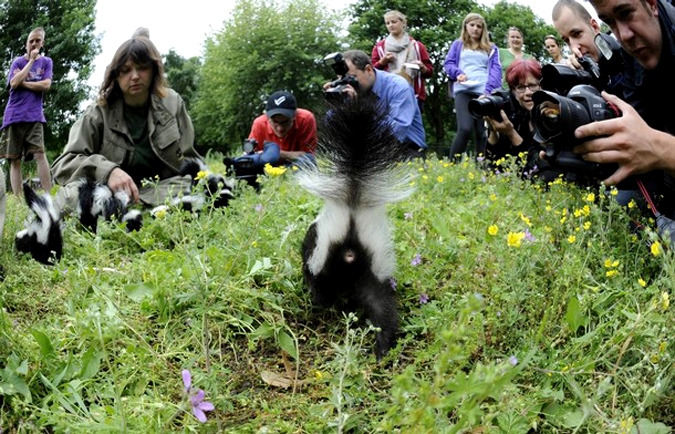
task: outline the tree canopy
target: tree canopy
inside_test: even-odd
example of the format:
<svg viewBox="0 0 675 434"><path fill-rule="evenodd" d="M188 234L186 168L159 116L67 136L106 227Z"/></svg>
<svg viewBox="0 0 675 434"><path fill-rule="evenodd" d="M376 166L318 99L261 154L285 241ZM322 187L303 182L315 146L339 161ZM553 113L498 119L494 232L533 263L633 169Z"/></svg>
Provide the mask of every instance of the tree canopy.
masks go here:
<svg viewBox="0 0 675 434"><path fill-rule="evenodd" d="M321 84L331 78L332 71L320 62L324 56L339 49L337 20L332 17L318 0L299 0L287 3L274 0L237 0L231 18L225 24L222 32L207 40L198 95L191 112L197 133L198 145L225 152L230 149L236 149L247 136L253 119L262 113L266 97L277 90L287 90L294 94L300 107L315 108L321 98Z"/></svg>

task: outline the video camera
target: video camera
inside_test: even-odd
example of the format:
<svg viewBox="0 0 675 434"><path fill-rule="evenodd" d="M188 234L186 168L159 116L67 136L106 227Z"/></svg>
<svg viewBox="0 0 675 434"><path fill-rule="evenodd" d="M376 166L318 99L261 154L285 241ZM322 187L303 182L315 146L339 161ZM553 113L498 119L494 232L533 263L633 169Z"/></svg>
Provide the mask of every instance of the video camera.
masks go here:
<svg viewBox="0 0 675 434"><path fill-rule="evenodd" d="M510 90L496 89L489 96L475 99L469 101L468 108L469 112L475 117L481 117L488 116L500 122L503 122L499 110L504 110L507 116L511 115L515 110Z"/></svg>
<svg viewBox="0 0 675 434"><path fill-rule="evenodd" d="M227 169L228 173L238 179L242 179L252 186L258 189L257 176L264 174L264 166L267 164L278 164L280 156L280 149L279 145L273 142L266 141L263 146L263 152L254 152L258 144L255 139L246 139L243 144L244 155L238 157L232 158L227 157L222 160Z"/></svg>
<svg viewBox="0 0 675 434"><path fill-rule="evenodd" d="M579 60L584 69L578 70L562 65L549 64L542 67L541 89L532 95L534 106L531 112L534 129L534 139L545 148L547 162L563 171L598 179L606 179L619 167L614 164L602 164L587 162L579 155L573 153L572 149L581 143L574 135L576 128L591 122L609 119L620 116L620 111L613 105L606 102L600 93L606 86L612 76L619 74L623 67L619 51L621 46L609 35L598 33L593 41L602 55L597 65L587 54Z"/></svg>
<svg viewBox="0 0 675 434"><path fill-rule="evenodd" d="M323 61L325 65L331 66L334 72L339 78L333 81L329 84L329 88L324 91L328 99L338 99L343 97L342 92L346 87L347 85L351 85L354 89L359 90L359 83L355 76L349 74L349 69L343 57L342 53L338 52L334 52L324 57Z"/></svg>

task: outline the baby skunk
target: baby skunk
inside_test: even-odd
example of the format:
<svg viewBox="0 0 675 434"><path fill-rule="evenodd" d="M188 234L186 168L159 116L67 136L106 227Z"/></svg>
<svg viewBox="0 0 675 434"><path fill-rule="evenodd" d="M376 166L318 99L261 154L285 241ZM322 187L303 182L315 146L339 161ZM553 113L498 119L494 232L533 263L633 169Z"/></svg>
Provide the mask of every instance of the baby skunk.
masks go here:
<svg viewBox="0 0 675 434"><path fill-rule="evenodd" d="M296 175L300 185L308 191L324 200L324 205L318 216L308 229L302 245L303 273L311 292L314 304L320 307L328 307L346 298L348 308L352 306L360 308L373 325L380 328L376 338L375 354L379 360L394 346L399 323L396 298L391 279L395 268L395 259L392 237L385 205L406 199L413 191L410 182L412 178L405 165L399 163L404 159L403 149L398 143L387 121L385 110L374 97L361 95L353 100L335 102L320 125L317 164L304 166Z"/></svg>
<svg viewBox="0 0 675 434"><path fill-rule="evenodd" d="M233 180L229 180L219 174L210 171L204 161L198 158L186 158L181 165L180 172L182 176L189 175L192 180L192 185L193 189L197 186L202 178L205 180L205 192L207 197L195 192L191 194L173 200L171 205L182 205L182 208L189 211L199 211L206 203L206 198L213 198L213 207L218 208L227 206L230 200L234 198L233 191L235 184Z"/></svg>
<svg viewBox="0 0 675 434"><path fill-rule="evenodd" d="M78 189L78 207L77 212L79 216L80 223L93 233L96 233L99 217L109 222L114 218L120 222L126 222L126 228L127 232L140 230L142 226L142 213L138 210L128 210L131 200L127 193L121 190L114 193L108 186L88 179L81 179Z"/></svg>
<svg viewBox="0 0 675 434"><path fill-rule="evenodd" d="M49 194L38 195L26 181L23 185L23 189L26 202L35 216L26 224L26 228L16 233L15 244L18 251L31 254L34 259L46 265L52 265L62 257L63 242L60 213L53 203Z"/></svg>

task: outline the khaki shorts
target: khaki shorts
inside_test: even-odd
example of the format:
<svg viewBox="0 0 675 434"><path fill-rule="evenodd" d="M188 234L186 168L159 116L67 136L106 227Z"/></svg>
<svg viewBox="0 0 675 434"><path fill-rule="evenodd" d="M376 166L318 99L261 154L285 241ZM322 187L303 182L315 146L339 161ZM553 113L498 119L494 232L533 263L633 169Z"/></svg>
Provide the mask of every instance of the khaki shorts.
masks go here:
<svg viewBox="0 0 675 434"><path fill-rule="evenodd" d="M28 162L33 159L33 154L45 153L44 143L43 124L39 122L22 122L7 126L2 132L0 139L0 158L15 159L23 159Z"/></svg>

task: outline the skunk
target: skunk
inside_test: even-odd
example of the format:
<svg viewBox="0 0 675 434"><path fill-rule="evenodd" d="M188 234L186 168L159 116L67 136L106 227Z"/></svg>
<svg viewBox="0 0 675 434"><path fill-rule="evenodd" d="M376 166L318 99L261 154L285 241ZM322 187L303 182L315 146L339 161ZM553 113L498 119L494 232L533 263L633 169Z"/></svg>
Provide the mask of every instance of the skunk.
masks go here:
<svg viewBox="0 0 675 434"><path fill-rule="evenodd" d="M53 203L50 195L46 193L39 195L31 188L28 182L24 182L23 189L26 203L34 214L33 219L28 221L26 228L16 233L15 244L18 251L31 254L34 259L46 265L52 265L62 257L63 241L60 213Z"/></svg>
<svg viewBox="0 0 675 434"><path fill-rule="evenodd" d="M385 108L372 96L360 95L356 98L332 103L325 118L319 125L317 164L301 166L296 175L299 184L310 193L323 199L324 206L306 233L302 246L303 276L311 292L314 306L329 307L346 298L346 308L360 308L370 322L381 330L376 335L375 353L379 361L395 344L399 321L392 277L395 267L395 257L391 232L385 205L406 199L413 191L408 165L401 164L405 155L388 122Z"/></svg>
<svg viewBox="0 0 675 434"><path fill-rule="evenodd" d="M180 174L183 176L189 175L192 180L192 185L193 189L199 184L202 177L205 181L205 189L206 197L213 199L213 205L215 208L226 207L234 196L233 191L235 184L234 180L228 179L221 175L210 171L204 161L198 158L185 158L180 169ZM198 193L193 193L182 197L174 198L170 203L175 206L181 205L183 209L190 211L199 211L206 203L206 198Z"/></svg>
<svg viewBox="0 0 675 434"><path fill-rule="evenodd" d="M118 191L114 193L108 186L88 179L80 179L78 190L78 206L77 211L80 223L92 232L96 234L99 217L110 222L114 217L117 221L126 223L126 228L127 232L140 230L142 226L142 216L140 210L128 210L132 198L124 191Z"/></svg>

